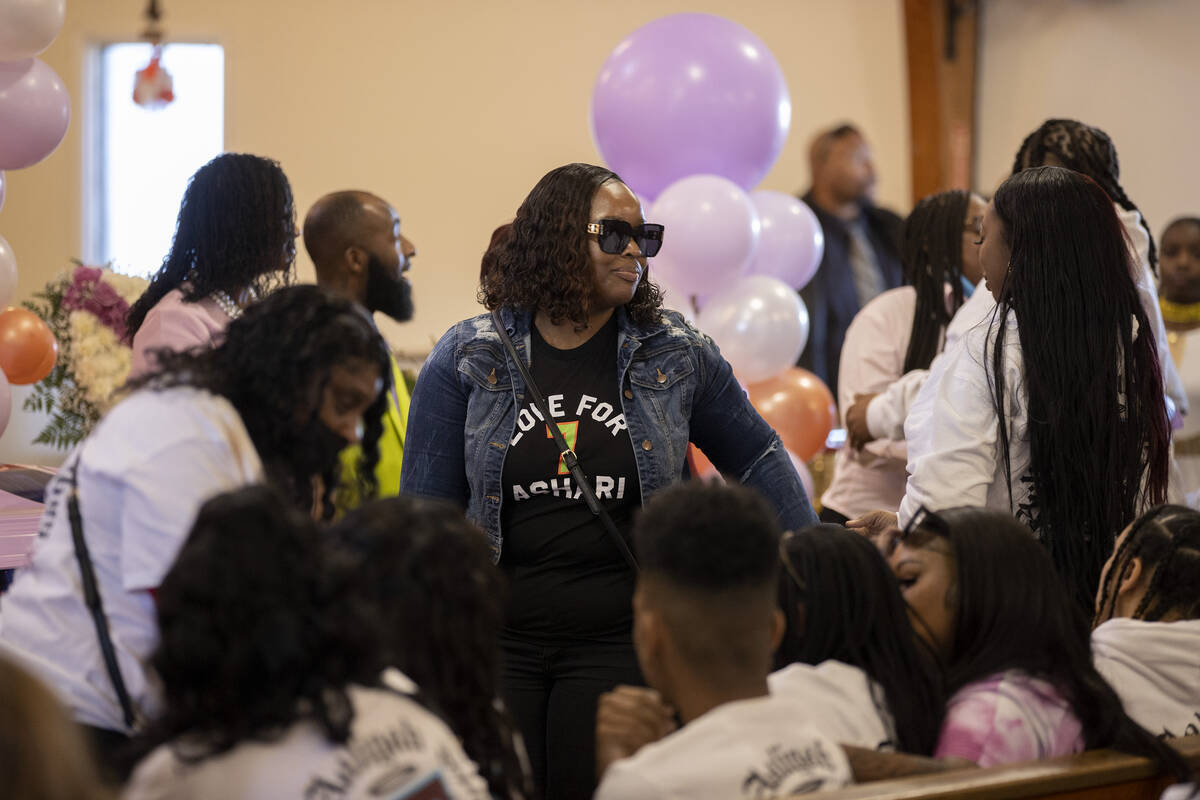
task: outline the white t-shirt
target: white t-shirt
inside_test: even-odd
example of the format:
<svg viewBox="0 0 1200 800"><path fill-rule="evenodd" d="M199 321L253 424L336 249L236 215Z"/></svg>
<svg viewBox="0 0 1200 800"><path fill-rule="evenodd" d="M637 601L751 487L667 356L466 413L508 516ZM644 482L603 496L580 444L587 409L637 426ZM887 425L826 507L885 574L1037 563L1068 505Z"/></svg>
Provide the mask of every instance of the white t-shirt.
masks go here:
<svg viewBox="0 0 1200 800"><path fill-rule="evenodd" d="M769 798L839 788L852 782L852 772L841 746L804 721L809 713L802 702L782 695L773 695L723 704L696 719L678 731L609 766L593 800L665 800L672 798L725 800Z"/></svg>
<svg viewBox="0 0 1200 800"><path fill-rule="evenodd" d="M807 710L803 721L810 722L823 734L840 743L868 749L892 751L896 745L895 725L881 688L861 669L835 660L828 660L816 665L794 663L769 675L768 682L771 693L801 702Z"/></svg>
<svg viewBox="0 0 1200 800"><path fill-rule="evenodd" d="M1171 622L1150 622L1128 618L1114 618L1094 629L1091 637L1093 660L1096 668L1118 694L1127 714L1145 729L1158 736L1180 737L1200 733L1200 619Z"/></svg>
<svg viewBox="0 0 1200 800"><path fill-rule="evenodd" d="M148 679L145 663L159 640L154 602L147 590L157 588L190 530L200 506L216 494L259 481L262 471L261 461L237 412L226 399L189 387L160 391L142 390L118 404L80 445L47 488L47 500L30 566L21 570L0 604L0 648L20 661L54 689L80 723L112 730L125 730L122 712L100 652L93 620L85 604L67 508L71 467L78 460L78 491L84 537L88 545L121 673L135 706L145 714L154 713L157 693Z"/></svg>
<svg viewBox="0 0 1200 800"><path fill-rule="evenodd" d="M180 759L170 745L159 746L138 765L123 795L124 800L269 800L291 798L309 800L399 800L406 797L415 800L487 800L487 784L444 722L412 699L393 691L353 686L348 691L356 713L348 742L340 745L327 740L319 726L310 720L295 723L280 739L270 742L244 742L227 752L192 764Z"/></svg>

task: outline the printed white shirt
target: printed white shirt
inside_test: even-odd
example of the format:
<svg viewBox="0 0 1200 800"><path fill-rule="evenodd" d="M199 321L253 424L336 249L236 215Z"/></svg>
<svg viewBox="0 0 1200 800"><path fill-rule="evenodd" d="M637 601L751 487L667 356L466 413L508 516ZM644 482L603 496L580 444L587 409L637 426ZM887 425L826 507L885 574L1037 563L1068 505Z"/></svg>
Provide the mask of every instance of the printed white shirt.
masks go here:
<svg viewBox="0 0 1200 800"><path fill-rule="evenodd" d="M772 798L842 787L852 782L851 768L841 747L811 724L800 722L807 712L802 702L785 696L772 695L719 705L666 738L642 748L633 756L614 763L606 770L594 800L683 800L724 800Z"/></svg>
<svg viewBox="0 0 1200 800"><path fill-rule="evenodd" d="M895 725L881 687L859 668L834 660L828 660L816 665L794 663L769 675L768 682L771 693L801 702L807 711L797 722L810 722L823 734L840 743L868 749L892 751L896 746Z"/></svg>
<svg viewBox="0 0 1200 800"><path fill-rule="evenodd" d="M119 667L135 706L145 715L155 712L158 694L147 672L147 660L159 640L154 602L148 590L157 588L187 536L202 503L220 493L261 480L261 461L236 410L226 399L191 387L160 391L140 390L117 405L79 446L47 488L46 503L30 566L20 570L0 605L0 648L20 661L56 691L80 723L112 730L125 730L121 708L101 655L93 620L84 600L67 507L70 467L78 460L78 493L84 538L88 544Z"/></svg>
<svg viewBox="0 0 1200 800"><path fill-rule="evenodd" d="M1158 736L1182 737L1200 733L1200 619L1169 622L1150 622L1128 618L1114 618L1094 629L1091 639L1095 667L1117 692L1128 715L1144 728Z"/></svg>
<svg viewBox="0 0 1200 800"><path fill-rule="evenodd" d="M319 800L487 800L488 786L452 731L440 719L411 698L390 690L352 686L348 691L355 713L348 742L340 745L329 741L312 720L297 722L276 741L246 741L225 753L191 764L179 758L176 747L186 750L186 745L161 745L138 765L123 796L125 800L257 800L293 798Z"/></svg>

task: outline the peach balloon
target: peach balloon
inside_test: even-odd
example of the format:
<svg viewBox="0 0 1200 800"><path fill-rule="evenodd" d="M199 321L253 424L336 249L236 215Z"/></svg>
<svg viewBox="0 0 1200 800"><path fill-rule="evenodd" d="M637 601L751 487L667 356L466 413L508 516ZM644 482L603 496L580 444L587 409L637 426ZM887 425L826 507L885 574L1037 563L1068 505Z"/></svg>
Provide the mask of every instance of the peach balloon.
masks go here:
<svg viewBox="0 0 1200 800"><path fill-rule="evenodd" d="M752 384L748 387L751 402L762 416L779 434L788 450L806 462L824 449L826 440L837 419L836 406L831 392L815 374L798 367L792 367L774 377Z"/></svg>
<svg viewBox="0 0 1200 800"><path fill-rule="evenodd" d="M57 343L51 330L39 316L28 310L11 307L0 313L0 366L11 385L26 385L35 383L48 376L57 361Z"/></svg>

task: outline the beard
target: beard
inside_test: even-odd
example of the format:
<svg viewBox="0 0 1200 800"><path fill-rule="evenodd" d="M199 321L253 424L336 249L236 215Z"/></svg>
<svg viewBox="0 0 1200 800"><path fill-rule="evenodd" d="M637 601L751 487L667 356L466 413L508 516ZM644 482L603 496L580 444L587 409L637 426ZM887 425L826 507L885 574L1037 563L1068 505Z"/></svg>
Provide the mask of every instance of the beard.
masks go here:
<svg viewBox="0 0 1200 800"><path fill-rule="evenodd" d="M411 320L414 312L411 284L403 276L393 277L382 261L376 255L370 254L367 264L366 304L371 312L380 311L399 323Z"/></svg>

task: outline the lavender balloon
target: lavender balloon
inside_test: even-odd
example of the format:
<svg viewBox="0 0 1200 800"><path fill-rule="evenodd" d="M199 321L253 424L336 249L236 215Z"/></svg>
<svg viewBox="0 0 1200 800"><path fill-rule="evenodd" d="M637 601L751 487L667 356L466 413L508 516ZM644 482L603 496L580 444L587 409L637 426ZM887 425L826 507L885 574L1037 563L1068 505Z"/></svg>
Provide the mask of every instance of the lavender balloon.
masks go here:
<svg viewBox="0 0 1200 800"><path fill-rule="evenodd" d="M743 273L753 257L759 234L759 219L749 196L732 181L715 175L694 175L671 184L652 206L647 219L665 225L663 248L653 262L653 274L678 290L698 297L702 307L704 299L732 285Z"/></svg>
<svg viewBox="0 0 1200 800"><path fill-rule="evenodd" d="M748 272L777 278L796 289L803 288L817 271L824 251L824 235L819 221L813 211L801 200L784 192L761 190L750 193L750 197L759 215L761 226L758 249Z"/></svg>
<svg viewBox="0 0 1200 800"><path fill-rule="evenodd" d="M617 45L602 67L593 91L591 114L593 137L603 158L645 202L655 199L668 185L688 175L703 173L723 176L747 190L757 185L770 169L782 149L791 121L791 102L783 74L772 54L754 34L737 23L709 14L685 13L664 17L640 27Z"/></svg>
<svg viewBox="0 0 1200 800"><path fill-rule="evenodd" d="M65 136L70 118L70 99L64 84L54 70L39 59L25 59L18 61L0 63L0 169L19 169L28 167L44 159L55 149Z"/></svg>

